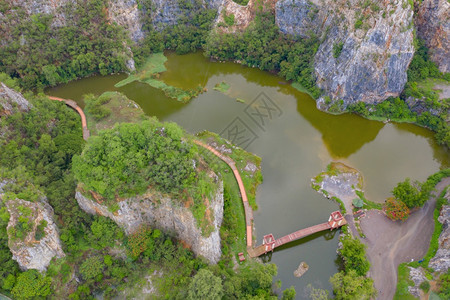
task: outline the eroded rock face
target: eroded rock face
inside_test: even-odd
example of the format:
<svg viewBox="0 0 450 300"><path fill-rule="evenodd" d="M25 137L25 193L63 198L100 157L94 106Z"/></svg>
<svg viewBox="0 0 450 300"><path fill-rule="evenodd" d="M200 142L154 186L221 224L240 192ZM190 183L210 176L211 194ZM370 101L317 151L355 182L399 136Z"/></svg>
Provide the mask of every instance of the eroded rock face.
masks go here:
<svg viewBox="0 0 450 300"><path fill-rule="evenodd" d="M39 14L39 13L44 14L50 14L55 16L53 23L54 26L62 26L66 25L66 16L63 10L61 9L69 3L75 3L75 0L19 0L21 1L15 0L5 0L12 5L18 5L24 8L28 15Z"/></svg>
<svg viewBox="0 0 450 300"><path fill-rule="evenodd" d="M110 0L109 3L108 15L111 21L124 28L128 33L131 39L135 42L144 39L144 33L142 29L143 25L140 18L140 13L138 8L138 4L136 0ZM129 65L128 69L132 69Z"/></svg>
<svg viewBox="0 0 450 300"><path fill-rule="evenodd" d="M446 205L442 207L438 221L443 224L442 232L439 238L439 247L437 252L435 256L431 259L429 263L429 267L433 268L435 271L445 273L450 267L450 205ZM446 195L446 199L450 200L450 191L448 191Z"/></svg>
<svg viewBox="0 0 450 300"><path fill-rule="evenodd" d="M418 298L422 297L421 296L420 284L425 281L427 281L427 280L421 267L416 269L417 268L407 267L410 269L409 278L414 282L414 286L408 286L408 291L414 296Z"/></svg>
<svg viewBox="0 0 450 300"><path fill-rule="evenodd" d="M214 196L209 202L209 207L213 215L213 221L214 231L207 237L203 236L200 228L190 209L183 206L176 206L171 198L167 197L155 192L149 192L143 195L123 200L118 203L120 207L118 211L113 213L105 206L84 196L79 189L76 193L76 198L81 208L88 213L92 214L96 214L109 217L125 230L126 234L132 233L143 224L147 224L172 234L177 238L181 240L189 246L196 255L200 255L206 258L210 263L217 263L221 255L220 233L219 232L223 217L223 186L221 181Z"/></svg>
<svg viewBox="0 0 450 300"><path fill-rule="evenodd" d="M414 53L413 40L413 11L409 4L403 4L408 0L382 1L371 1L367 7L362 0L327 0L321 1L281 0L276 3L276 21L281 30L286 33L303 36L309 36L313 33L321 37L322 41L314 59L314 69L317 80L317 85L333 100L343 99L344 106L360 101L368 103L377 103L391 96L398 96L402 91L407 80L406 71L412 59ZM324 99L319 99L318 104L319 108L324 108Z"/></svg>
<svg viewBox="0 0 450 300"><path fill-rule="evenodd" d="M420 38L424 39L426 45L430 50L431 59L437 64L441 72L450 72L450 3L446 0L423 0L419 8L415 22L417 29L417 33Z"/></svg>
<svg viewBox="0 0 450 300"><path fill-rule="evenodd" d="M14 90L5 85L4 83L0 82L0 117L14 113L16 110L23 111L28 111L32 106L22 95Z"/></svg>
<svg viewBox="0 0 450 300"><path fill-rule="evenodd" d="M13 255L13 259L17 261L22 270L35 269L41 271L45 271L53 257L61 258L65 256L61 244L57 227L53 220L53 208L44 200L35 203L19 199L6 201L6 206L10 215L10 219L7 227L9 240L8 245ZM29 219L29 223L31 227L30 231L22 238L18 238L13 235L11 230L16 227L21 216ZM39 237L38 227L44 221L47 223ZM32 213L25 215L25 209Z"/></svg>

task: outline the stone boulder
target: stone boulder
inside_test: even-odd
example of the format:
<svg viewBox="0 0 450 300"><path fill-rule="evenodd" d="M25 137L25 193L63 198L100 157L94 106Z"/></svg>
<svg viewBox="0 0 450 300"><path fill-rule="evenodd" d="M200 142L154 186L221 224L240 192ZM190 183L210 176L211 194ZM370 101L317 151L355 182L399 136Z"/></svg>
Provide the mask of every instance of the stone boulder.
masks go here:
<svg viewBox="0 0 450 300"><path fill-rule="evenodd" d="M35 269L41 271L45 271L53 257L61 258L65 256L61 244L57 227L53 220L53 210L43 197L40 202L31 202L19 199L10 200L5 203L10 215L10 219L7 227L8 233L8 245L13 255L13 259L17 261L22 270ZM29 228L24 233L21 237L16 232L21 229L17 228L22 226L26 223Z"/></svg>

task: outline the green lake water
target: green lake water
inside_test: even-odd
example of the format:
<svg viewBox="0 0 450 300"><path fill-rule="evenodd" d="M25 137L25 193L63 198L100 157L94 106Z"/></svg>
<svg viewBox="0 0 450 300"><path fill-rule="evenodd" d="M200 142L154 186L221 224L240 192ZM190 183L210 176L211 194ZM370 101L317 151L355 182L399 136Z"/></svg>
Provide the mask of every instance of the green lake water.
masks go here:
<svg viewBox="0 0 450 300"><path fill-rule="evenodd" d="M432 132L411 124L398 124L370 121L351 114L335 116L317 110L313 98L294 89L280 77L255 69L248 68L229 62L225 63L211 62L200 53L179 56L168 52L167 70L160 78L168 84L183 88L193 88L200 84L207 88L207 92L185 104L167 98L162 92L147 85L136 82L120 88L114 88L114 84L125 78L125 74L90 77L48 90L48 94L75 100L82 106L82 95L88 93L100 94L105 91L116 90L138 103L148 115L157 116L160 120L176 122L193 134L204 129L218 133L262 157L262 170L264 181L257 191L257 203L259 208L255 213L255 228L258 244L262 242L263 235L273 233L276 238L300 229L326 221L330 213L338 208L336 204L320 195L310 187L310 179L319 173L332 161L340 161L363 172L366 198L382 203L396 183L408 177L415 180L423 180L440 169L449 167L450 155L446 150L435 143ZM331 289L328 279L337 271L336 252L338 241L338 232L323 232L298 241L274 252L270 260L278 266L277 279L281 279L283 289L292 285L296 287L298 300L305 298L305 287L310 284L317 288ZM294 271L303 260L311 267L300 279L293 276ZM230 85L230 89L224 94L214 90L214 86L223 81ZM246 99L246 103L237 102L236 98Z"/></svg>

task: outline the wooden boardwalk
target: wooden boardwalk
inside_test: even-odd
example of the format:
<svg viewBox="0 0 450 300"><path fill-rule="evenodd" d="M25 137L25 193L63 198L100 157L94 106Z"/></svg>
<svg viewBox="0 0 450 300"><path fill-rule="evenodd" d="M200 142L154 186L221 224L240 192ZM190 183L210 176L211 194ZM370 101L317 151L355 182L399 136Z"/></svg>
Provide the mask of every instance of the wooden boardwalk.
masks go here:
<svg viewBox="0 0 450 300"><path fill-rule="evenodd" d="M89 129L88 131L86 117L83 111L77 104L75 101L69 99L65 99L57 97L52 96L48 96L49 99L64 102L65 104L73 109L80 115L82 124L83 135L83 139L86 140L89 138L90 134Z"/></svg>
<svg viewBox="0 0 450 300"><path fill-rule="evenodd" d="M243 182L238 170L236 167L235 162L229 157L221 153L212 147L198 140L194 140L194 143L208 150L229 165L233 172L238 184L240 192L244 207L245 214L246 228L246 232L247 248L252 248L252 241L253 243L252 235L253 213L252 208L250 207Z"/></svg>
<svg viewBox="0 0 450 300"><path fill-rule="evenodd" d="M268 245L263 244L259 246L247 251L251 257L257 257L262 255L269 251L271 251L275 248L296 240L300 239L313 234L319 232L330 229L332 229L331 225L327 222L321 224L302 229L287 235L275 240L273 247L267 249Z"/></svg>

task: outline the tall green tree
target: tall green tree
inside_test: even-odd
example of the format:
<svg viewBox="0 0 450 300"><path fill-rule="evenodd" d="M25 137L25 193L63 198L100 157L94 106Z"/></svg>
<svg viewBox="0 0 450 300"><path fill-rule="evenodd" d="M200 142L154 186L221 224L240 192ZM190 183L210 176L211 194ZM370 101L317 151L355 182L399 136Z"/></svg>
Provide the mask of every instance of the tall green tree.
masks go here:
<svg viewBox="0 0 450 300"><path fill-rule="evenodd" d="M222 280L216 276L210 271L206 269L201 269L194 277L190 285L189 284L188 299L191 300L218 300L222 298L223 292Z"/></svg>

